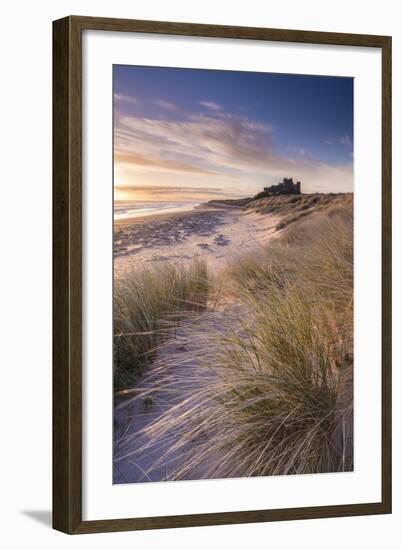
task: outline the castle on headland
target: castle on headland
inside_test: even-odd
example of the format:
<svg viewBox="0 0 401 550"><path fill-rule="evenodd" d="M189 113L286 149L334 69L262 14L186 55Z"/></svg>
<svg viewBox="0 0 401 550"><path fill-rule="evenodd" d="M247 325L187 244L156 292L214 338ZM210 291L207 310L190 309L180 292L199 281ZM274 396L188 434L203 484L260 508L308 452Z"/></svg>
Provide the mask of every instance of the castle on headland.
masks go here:
<svg viewBox="0 0 401 550"><path fill-rule="evenodd" d="M301 194L301 182L294 183L292 178L283 178L283 181L275 185L268 187L264 187L264 193L271 195L293 194L297 194L297 195Z"/></svg>

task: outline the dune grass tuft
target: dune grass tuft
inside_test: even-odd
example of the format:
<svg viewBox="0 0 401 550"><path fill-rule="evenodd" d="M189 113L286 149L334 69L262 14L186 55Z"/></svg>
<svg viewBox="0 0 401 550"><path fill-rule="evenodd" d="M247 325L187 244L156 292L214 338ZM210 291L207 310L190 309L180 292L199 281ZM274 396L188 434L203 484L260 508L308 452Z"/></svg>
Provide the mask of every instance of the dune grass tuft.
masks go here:
<svg viewBox="0 0 401 550"><path fill-rule="evenodd" d="M121 389L134 382L138 375L142 373L144 367L154 356L156 348L169 332L179 321L185 311L199 312L205 308L209 289L209 279L205 262L195 258L188 268L177 264L165 263L152 269L139 269L128 274L122 279L116 281L114 291L114 389Z"/></svg>

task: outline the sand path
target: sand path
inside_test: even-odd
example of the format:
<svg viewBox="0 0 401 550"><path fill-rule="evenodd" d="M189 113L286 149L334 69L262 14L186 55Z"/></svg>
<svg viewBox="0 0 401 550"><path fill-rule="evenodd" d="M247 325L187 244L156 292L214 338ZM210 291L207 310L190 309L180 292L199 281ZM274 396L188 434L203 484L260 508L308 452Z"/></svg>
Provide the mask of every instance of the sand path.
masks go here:
<svg viewBox="0 0 401 550"><path fill-rule="evenodd" d="M181 348L176 342L186 329L182 325L171 338L158 351L157 357L153 364L147 367L146 373L126 397L117 396L114 414L114 460L113 483L138 483L152 481L169 481L171 473L180 462L185 454L191 450L188 445L180 448L164 457L168 447L174 445L178 439L178 434L173 433L168 440L169 445L153 440L152 435L143 431L158 421L165 412L171 410L177 403L185 400L196 388L192 383L201 375L200 367L194 356L193 350ZM193 468L191 479L201 479L204 469ZM192 382L188 383L189 378Z"/></svg>
<svg viewBox="0 0 401 550"><path fill-rule="evenodd" d="M114 268L116 277L123 277L125 272L143 266L149 266L168 261L190 262L195 256L206 259L210 271L215 274L224 269L228 263L240 255L265 245L276 236L275 227L278 221L277 217L245 212L231 208L219 210L202 210L170 215L155 216L116 223L115 229L115 251ZM114 483L124 483L156 481L169 481L169 475L190 449L183 448L163 459L164 449L152 444L151 437L143 431L157 421L164 413L197 389L188 385L187 380L196 381L203 374L197 361L195 349L181 348L179 342L186 329L184 322L158 351L156 361L146 369L146 376L131 389L129 395L117 397L114 415ZM203 477L208 464L203 464L202 469L192 468L190 479L199 479ZM203 315L208 315L208 322L218 323L218 319L222 312L208 309ZM174 382L170 387L166 381L163 365L168 366L169 375Z"/></svg>
<svg viewBox="0 0 401 550"><path fill-rule="evenodd" d="M174 471L184 464L191 463L191 468L184 478L194 480L211 477L208 473L218 457L217 450L200 463L193 463L193 446L205 443L209 438L206 430L201 438L187 442L183 445L180 441L180 433L173 427L161 440L152 432L151 427L169 410L169 418L184 415L200 404L198 398L194 398L200 388L208 387L210 378L215 376L213 370L206 368L200 357L199 343L192 338L194 329L203 331L203 324L211 330L222 332L225 325L221 322L227 312L223 306L216 309L210 309L199 315L184 321L164 344L159 347L155 361L147 367L143 377L126 395L117 395L114 416L114 483L140 483L152 481L169 481ZM243 306L233 304L230 307L242 312Z"/></svg>

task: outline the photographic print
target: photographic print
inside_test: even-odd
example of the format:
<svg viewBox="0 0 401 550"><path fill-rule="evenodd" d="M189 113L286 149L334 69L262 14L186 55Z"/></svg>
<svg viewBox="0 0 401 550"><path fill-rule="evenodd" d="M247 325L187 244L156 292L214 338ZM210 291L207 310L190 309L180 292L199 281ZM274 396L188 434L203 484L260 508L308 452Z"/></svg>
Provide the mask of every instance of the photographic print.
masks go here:
<svg viewBox="0 0 401 550"><path fill-rule="evenodd" d="M353 471L353 79L344 77L113 65L114 220L113 365L114 405L113 482L117 484L340 472Z"/></svg>
<svg viewBox="0 0 401 550"><path fill-rule="evenodd" d="M53 528L71 534L343 517L392 513L391 447L391 36L71 16L53 21Z"/></svg>

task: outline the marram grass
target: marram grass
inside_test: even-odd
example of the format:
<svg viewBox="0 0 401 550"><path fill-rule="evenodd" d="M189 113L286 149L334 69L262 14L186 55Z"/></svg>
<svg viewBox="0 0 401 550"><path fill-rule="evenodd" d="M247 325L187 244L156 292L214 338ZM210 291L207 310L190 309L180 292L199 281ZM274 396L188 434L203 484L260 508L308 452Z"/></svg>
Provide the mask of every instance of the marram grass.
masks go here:
<svg viewBox="0 0 401 550"><path fill-rule="evenodd" d="M157 347L179 321L185 311L200 311L205 308L209 285L209 280L205 262L195 259L189 267L169 263L150 269L141 268L131 272L123 278L116 281L114 291L114 388L120 389L132 384L142 372L144 367L154 356Z"/></svg>
<svg viewBox="0 0 401 550"><path fill-rule="evenodd" d="M158 458L148 472L164 463L169 479L185 479L316 473L351 470L353 466L352 408L353 310L352 205L346 204L313 215L286 228L278 239L264 251L238 259L225 274L232 282L230 290L235 306L209 311L193 320L186 319L169 352L167 343L139 399L166 392L174 396L174 404L142 432L121 442L121 458L158 449ZM177 342L184 351L177 352Z"/></svg>

